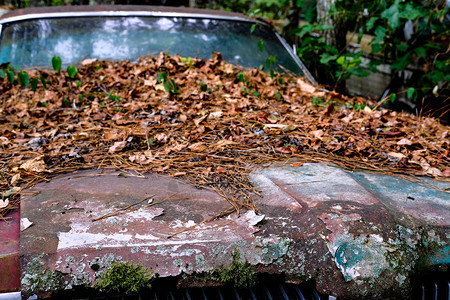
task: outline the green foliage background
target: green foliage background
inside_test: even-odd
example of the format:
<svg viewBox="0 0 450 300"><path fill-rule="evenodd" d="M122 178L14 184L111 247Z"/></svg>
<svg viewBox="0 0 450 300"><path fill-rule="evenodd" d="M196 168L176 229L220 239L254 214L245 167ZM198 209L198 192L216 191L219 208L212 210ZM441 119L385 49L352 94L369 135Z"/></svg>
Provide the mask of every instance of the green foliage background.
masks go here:
<svg viewBox="0 0 450 300"><path fill-rule="evenodd" d="M390 65L392 77L400 76L405 69L413 73L410 80L406 84L406 88L393 90L411 100L418 102L426 98L430 101L437 101L450 109L449 97L450 67L450 19L449 8L444 0L433 1L429 0L376 0L372 1L358 0L329 0L330 7L325 18L319 19L317 11L317 0L259 0L255 1L245 0L215 0L202 6L244 12L249 15L278 20L281 25L283 34L288 41L296 44L298 55L317 79L321 83L341 91L345 91L345 81L353 75L363 77L379 71L378 67L381 63ZM357 36L357 42L361 47L363 35L373 36L369 50L349 50L346 35L347 31ZM336 39L330 44L325 37L330 31ZM363 57L368 58L368 64L363 65ZM332 27L326 19L332 20ZM392 100L397 95L390 95ZM405 34L409 29L411 34Z"/></svg>

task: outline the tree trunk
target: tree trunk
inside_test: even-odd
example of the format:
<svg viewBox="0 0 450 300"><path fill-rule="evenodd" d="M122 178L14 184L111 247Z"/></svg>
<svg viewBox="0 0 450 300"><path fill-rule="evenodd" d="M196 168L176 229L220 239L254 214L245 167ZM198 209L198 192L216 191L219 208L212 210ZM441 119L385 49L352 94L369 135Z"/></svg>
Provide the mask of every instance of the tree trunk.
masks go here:
<svg viewBox="0 0 450 300"><path fill-rule="evenodd" d="M336 47L340 52L346 48L346 30L344 21L342 17L336 14L334 15L329 14L329 10L335 2L335 0L317 0L317 6L318 22L322 24L333 26L333 28L329 30L324 31L323 35L327 44Z"/></svg>
<svg viewBox="0 0 450 300"><path fill-rule="evenodd" d="M288 22L286 26L283 27L282 34L285 38L289 44L293 45L294 44L298 44L300 39L298 38L300 37L294 34L291 34L292 31L300 27L300 20L302 8L295 5L295 1L291 1L289 9L285 10L287 11L285 18Z"/></svg>
<svg viewBox="0 0 450 300"><path fill-rule="evenodd" d="M341 53L345 52L347 46L346 37L347 30L345 27L345 23L343 18L337 14L332 15L329 13L330 9L335 2L335 0L317 0L317 7L318 21L320 24L324 24L332 26L333 28L329 30L322 31L321 34L325 39L326 44L334 47ZM336 88L339 92L344 93L346 88L345 81L341 81Z"/></svg>
<svg viewBox="0 0 450 300"><path fill-rule="evenodd" d="M319 23L327 25L334 26L334 23L332 17L329 13L329 11L332 5L335 1L336 0L317 0L317 18ZM330 45L334 45L336 38L335 40L334 28L329 30L323 31L322 35L325 39L326 44Z"/></svg>

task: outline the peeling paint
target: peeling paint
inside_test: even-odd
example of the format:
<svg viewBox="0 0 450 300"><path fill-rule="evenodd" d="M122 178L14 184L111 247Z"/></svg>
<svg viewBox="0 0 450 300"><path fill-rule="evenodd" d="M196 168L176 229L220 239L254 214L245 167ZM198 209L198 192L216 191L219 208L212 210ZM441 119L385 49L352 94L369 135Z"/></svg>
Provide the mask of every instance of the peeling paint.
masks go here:
<svg viewBox="0 0 450 300"><path fill-rule="evenodd" d="M331 253L335 258L335 265L341 270L346 282L358 279L374 279L378 277L382 271L390 268L389 263L386 261L385 254L387 250L384 244L377 238L370 235L367 237L363 236L355 237L349 234L344 234L329 247L332 249L336 248L336 251Z"/></svg>

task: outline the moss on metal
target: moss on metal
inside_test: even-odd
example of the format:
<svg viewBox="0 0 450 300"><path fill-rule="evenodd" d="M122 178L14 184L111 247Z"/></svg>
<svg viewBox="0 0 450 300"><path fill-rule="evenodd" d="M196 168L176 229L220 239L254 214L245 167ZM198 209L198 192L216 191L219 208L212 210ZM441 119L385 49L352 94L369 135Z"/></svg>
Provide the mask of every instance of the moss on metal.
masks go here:
<svg viewBox="0 0 450 300"><path fill-rule="evenodd" d="M150 288L150 282L154 277L154 273L139 264L135 266L134 264L127 262L122 262L120 263L114 262L108 270L101 275L95 286L98 289L102 292L110 293L113 292L129 294L135 293L144 288Z"/></svg>
<svg viewBox="0 0 450 300"><path fill-rule="evenodd" d="M241 257L239 250L235 249L231 254L233 259L230 265L226 267L217 268L209 272L207 278L211 280L222 282L227 284L231 284L236 287L250 287L254 286L257 282L257 273L254 266L252 265L246 260L243 262L240 261Z"/></svg>

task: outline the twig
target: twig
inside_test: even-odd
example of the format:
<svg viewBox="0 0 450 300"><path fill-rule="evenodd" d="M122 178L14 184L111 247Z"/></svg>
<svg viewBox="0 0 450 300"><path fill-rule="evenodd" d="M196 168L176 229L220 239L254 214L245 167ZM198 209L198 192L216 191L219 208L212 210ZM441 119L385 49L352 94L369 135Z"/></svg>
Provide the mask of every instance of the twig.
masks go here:
<svg viewBox="0 0 450 300"><path fill-rule="evenodd" d="M149 199L150 198L154 197L156 195L151 195L153 196L147 197L135 203L129 205L123 208L121 208L111 213L109 213L100 217L94 219L91 221L96 221L110 217L116 215L120 214L121 212L129 209L134 206L139 204Z"/></svg>
<svg viewBox="0 0 450 300"><path fill-rule="evenodd" d="M233 207L218 214L217 215L210 218L204 220L192 226L186 228L182 230L168 236L167 238L171 238L183 233L204 223L206 223L213 220L230 214L234 212L235 210L235 208Z"/></svg>

